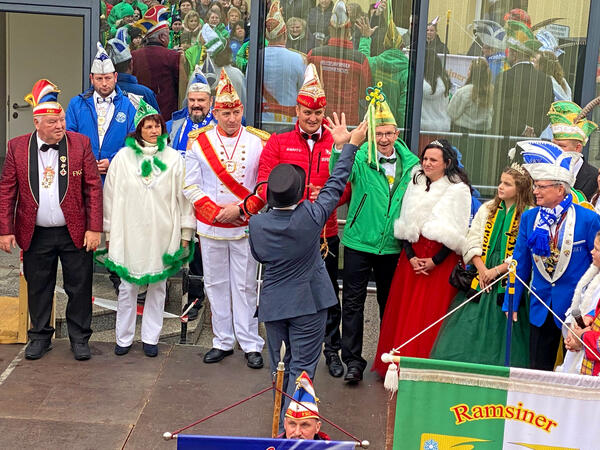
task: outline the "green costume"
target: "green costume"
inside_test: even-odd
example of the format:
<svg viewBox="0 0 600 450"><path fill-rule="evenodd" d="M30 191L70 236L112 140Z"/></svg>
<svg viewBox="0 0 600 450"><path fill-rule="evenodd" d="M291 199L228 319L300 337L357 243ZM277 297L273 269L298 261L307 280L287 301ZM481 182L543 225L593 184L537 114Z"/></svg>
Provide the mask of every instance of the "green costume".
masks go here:
<svg viewBox="0 0 600 450"><path fill-rule="evenodd" d="M238 51L235 58L235 66L241 71L245 74L246 72L246 68L248 63L249 55L249 45L250 41L249 40L243 44ZM265 38L265 42L264 47L268 46L268 42Z"/></svg>
<svg viewBox="0 0 600 450"><path fill-rule="evenodd" d="M206 47L197 42L185 50L185 56L188 66L188 73L192 73L197 65L202 66L206 57Z"/></svg>
<svg viewBox="0 0 600 450"><path fill-rule="evenodd" d="M406 107L408 75L409 69L409 60L399 48L388 48L379 55L370 57L371 45L371 37L361 37L358 50L367 57L372 74L372 79L381 81L386 94L386 100L396 120L401 126L404 124Z"/></svg>
<svg viewBox="0 0 600 450"><path fill-rule="evenodd" d="M505 279L493 286L491 292L485 292L478 297L479 301L471 301L446 319L443 323L429 358L494 365L504 365L506 344L506 326L507 320L501 306L504 299ZM493 220L487 219L484 233L482 258L489 269L503 263L506 257L510 255L506 248L512 249L518 233L518 223L514 223L515 204L507 210L502 201ZM528 296L526 302L521 302L518 312L518 321L513 323L510 367L529 367L529 321L528 317L529 301ZM451 310L458 306L473 294L460 291L456 296L449 308ZM478 280L471 286L480 291ZM481 207L482 213L488 213L488 208ZM514 237L510 240L513 233Z"/></svg>
<svg viewBox="0 0 600 450"><path fill-rule="evenodd" d="M116 22L130 14L126 14L124 10L139 8L143 17L148 8L142 1L135 0L130 4L124 1L115 5L111 10L108 16L107 21L110 27L117 29ZM133 15L133 12L130 13Z"/></svg>
<svg viewBox="0 0 600 450"><path fill-rule="evenodd" d="M416 155L411 152L401 140L397 140L394 144L396 159L396 174L392 188L381 165L378 170L375 160L368 164L368 146L365 142L357 152L349 179L352 189L352 196L350 202L347 220L343 233L342 244L355 250L376 254L391 254L400 253L401 249L398 241L394 236L393 226L395 221L399 216L403 195L411 179L411 170L419 161ZM333 150L328 167L331 173L339 156L339 152Z"/></svg>

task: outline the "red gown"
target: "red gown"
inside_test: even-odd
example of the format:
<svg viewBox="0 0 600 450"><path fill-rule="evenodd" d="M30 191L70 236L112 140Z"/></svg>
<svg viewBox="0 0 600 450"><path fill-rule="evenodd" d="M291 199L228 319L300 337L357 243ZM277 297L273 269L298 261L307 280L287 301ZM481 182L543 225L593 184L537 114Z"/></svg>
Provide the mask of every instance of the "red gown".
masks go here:
<svg viewBox="0 0 600 450"><path fill-rule="evenodd" d="M380 331L377 353L372 370L377 372L384 378L388 365L381 361L381 354L389 352L414 336L435 321L447 313L448 307L458 291L447 282L451 273L460 257L452 251L443 262L437 266L427 275L415 275L413 268L404 253L400 256L391 286ZM400 350L400 356L428 358L442 323L440 323L417 338ZM427 239L421 236L417 242L412 245L417 257L424 258L433 257L442 247L441 243Z"/></svg>

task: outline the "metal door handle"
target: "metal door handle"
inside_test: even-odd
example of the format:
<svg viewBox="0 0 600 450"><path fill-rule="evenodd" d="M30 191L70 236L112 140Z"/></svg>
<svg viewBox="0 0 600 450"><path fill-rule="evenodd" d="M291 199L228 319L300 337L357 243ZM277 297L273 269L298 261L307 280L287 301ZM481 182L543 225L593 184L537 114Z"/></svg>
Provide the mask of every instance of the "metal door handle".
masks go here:
<svg viewBox="0 0 600 450"><path fill-rule="evenodd" d="M26 109L30 108L30 105L26 103L27 104L20 105L17 103L13 103L12 108L15 110Z"/></svg>

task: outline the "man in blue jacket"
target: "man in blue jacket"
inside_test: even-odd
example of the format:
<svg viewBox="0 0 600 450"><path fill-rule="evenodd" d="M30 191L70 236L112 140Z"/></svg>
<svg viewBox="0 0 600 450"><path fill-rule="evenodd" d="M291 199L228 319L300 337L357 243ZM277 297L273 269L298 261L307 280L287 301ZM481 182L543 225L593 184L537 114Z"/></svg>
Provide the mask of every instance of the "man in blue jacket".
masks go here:
<svg viewBox="0 0 600 450"><path fill-rule="evenodd" d="M320 234L325 223L336 207L350 174L356 151L365 138L367 127L365 121L350 133L339 122L331 131L334 136L340 134L347 143L343 148L341 155L331 175L321 190L315 202L302 201L306 185L304 169L292 164L280 164L274 168L268 178L267 201L272 210L251 218L249 224L250 247L254 258L265 266L265 272L258 310L258 319L266 326L271 372L275 371L280 360L280 349L282 341L286 344L284 390L291 396L295 389L295 381L304 370L313 380L319 359L325 332L328 308L338 302L323 260L320 253Z"/></svg>
<svg viewBox="0 0 600 450"><path fill-rule="evenodd" d="M534 194L538 207L527 210L522 215L513 258L517 263L516 273L524 282L530 282L530 287L551 309L561 320L565 321L565 314L570 305L577 283L592 262L591 254L596 234L600 229L600 215L575 203L570 191L575 181L574 170L576 161L567 153L563 153L558 145L543 141L522 141L517 144L526 163L524 167L534 179ZM530 298L529 320L531 324L530 335L530 365L532 369L553 370L561 335L561 324L533 293ZM517 279L513 301L513 310L517 312L524 287ZM508 311L509 294L506 290L503 310ZM513 312L513 321L518 317Z"/></svg>
<svg viewBox="0 0 600 450"><path fill-rule="evenodd" d="M216 125L216 120L213 116L212 111L213 98L211 94L211 88L206 78L197 65L195 70L192 74L187 88L186 97L182 109L174 112L171 119L166 124L170 140L171 147L179 151L184 155L188 147L192 144L193 140L188 139L189 133L211 124Z"/></svg>
<svg viewBox="0 0 600 450"><path fill-rule="evenodd" d="M124 146L126 136L135 130L134 121L136 110L130 101L116 84L117 76L114 66L108 55L100 43L97 43L98 51L92 64L90 79L92 86L86 91L70 100L66 114L67 130L78 132L87 136L91 140L92 149L97 161L99 171L103 178L107 172L110 162L119 149Z"/></svg>

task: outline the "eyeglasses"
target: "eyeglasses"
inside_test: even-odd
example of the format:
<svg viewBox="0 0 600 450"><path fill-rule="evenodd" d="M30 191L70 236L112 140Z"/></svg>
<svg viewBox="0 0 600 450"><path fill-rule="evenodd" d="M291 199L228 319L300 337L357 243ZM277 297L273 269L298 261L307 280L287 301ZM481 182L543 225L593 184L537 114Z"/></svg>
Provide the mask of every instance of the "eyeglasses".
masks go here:
<svg viewBox="0 0 600 450"><path fill-rule="evenodd" d="M383 133L379 132L377 132L376 131L375 136L377 139L385 138L390 139L394 138L397 132L387 132Z"/></svg>
<svg viewBox="0 0 600 450"><path fill-rule="evenodd" d="M543 190L553 186L557 186L560 184L558 183L552 183L554 184L542 185L538 185L534 184L532 188L533 191L538 190Z"/></svg>

